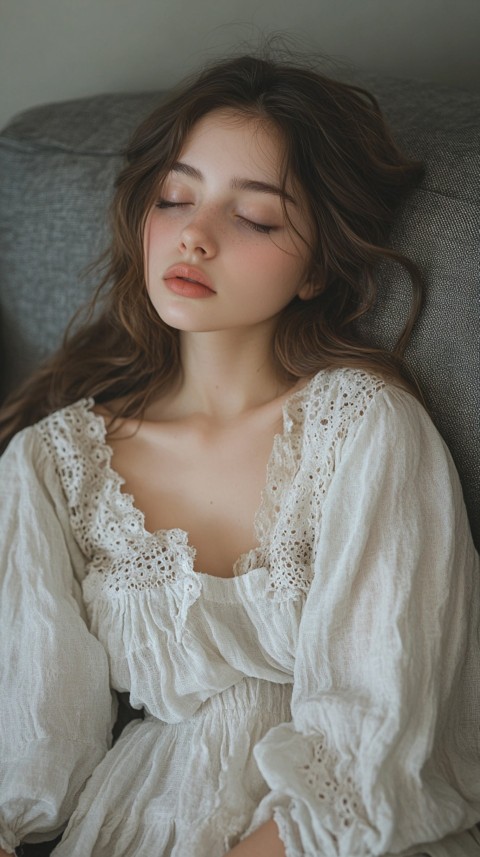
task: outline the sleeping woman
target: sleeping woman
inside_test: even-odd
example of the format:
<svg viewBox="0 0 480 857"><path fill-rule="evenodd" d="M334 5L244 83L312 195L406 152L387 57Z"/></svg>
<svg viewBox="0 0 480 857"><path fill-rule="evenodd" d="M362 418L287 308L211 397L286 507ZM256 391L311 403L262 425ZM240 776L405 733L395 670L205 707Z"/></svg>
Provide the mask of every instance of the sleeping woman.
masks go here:
<svg viewBox="0 0 480 857"><path fill-rule="evenodd" d="M421 167L401 154L370 94L301 66L245 55L217 63L172 93L134 135L116 189L109 268L96 297L96 311L4 406L1 416L0 533L2 708L0 719L0 855L12 855L20 843L59 839L54 857L376 857L386 856L480 857L480 759L478 705L480 680L478 567L456 469L401 358L421 304L421 282L414 264L389 246L389 234L399 205L421 177ZM407 327L391 353L365 340L356 323L374 304L379 263L403 265L411 275L415 297ZM135 716L111 738L121 699Z"/></svg>

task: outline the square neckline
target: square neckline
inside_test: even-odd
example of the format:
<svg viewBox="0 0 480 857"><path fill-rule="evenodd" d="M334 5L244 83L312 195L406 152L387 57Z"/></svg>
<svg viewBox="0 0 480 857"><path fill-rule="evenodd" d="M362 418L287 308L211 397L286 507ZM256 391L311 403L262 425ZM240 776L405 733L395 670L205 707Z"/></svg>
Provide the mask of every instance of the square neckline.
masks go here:
<svg viewBox="0 0 480 857"><path fill-rule="evenodd" d="M265 543L267 526L274 529L278 518L277 509L282 492L275 491L275 498L270 497L273 477L282 484L282 489L289 485L294 475L295 468L291 466L288 474L284 472L285 460L293 458L288 455L289 440L294 421L291 413L292 407L298 398L302 398L320 373L317 373L299 388L290 393L282 405L282 428L274 434L271 448L266 467L266 476L259 503L253 518L253 527L257 540L257 544L241 554L234 562L229 576L217 575L194 568L196 549L190 541L189 532L180 527L148 529L145 524L145 514L137 504L133 493L123 490L126 480L112 465L113 451L107 439L108 431L104 416L93 409L97 406L93 397L82 399L86 414L100 430L99 443L102 447L105 455L104 471L113 486L119 506L129 517L134 519L145 538L158 540L175 538L186 551L189 557L191 573L200 578L211 578L222 581L237 580L265 567L266 555ZM255 561L260 561L260 565L254 565Z"/></svg>

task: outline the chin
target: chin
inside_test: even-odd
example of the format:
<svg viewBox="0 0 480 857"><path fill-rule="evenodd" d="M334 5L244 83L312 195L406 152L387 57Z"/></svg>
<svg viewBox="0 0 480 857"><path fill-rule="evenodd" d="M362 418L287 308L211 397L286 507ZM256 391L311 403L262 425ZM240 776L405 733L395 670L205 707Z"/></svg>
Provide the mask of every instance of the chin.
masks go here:
<svg viewBox="0 0 480 857"><path fill-rule="evenodd" d="M190 313L188 318L186 313L183 314L166 312L162 313L158 313L161 320L169 327L180 332L211 332L217 328L212 328L211 324L198 322L198 319L193 319Z"/></svg>

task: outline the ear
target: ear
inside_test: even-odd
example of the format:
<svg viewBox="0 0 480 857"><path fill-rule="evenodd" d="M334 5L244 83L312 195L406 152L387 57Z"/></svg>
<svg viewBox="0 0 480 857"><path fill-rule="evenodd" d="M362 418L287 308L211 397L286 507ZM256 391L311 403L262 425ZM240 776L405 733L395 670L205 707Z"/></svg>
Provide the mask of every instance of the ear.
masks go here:
<svg viewBox="0 0 480 857"><path fill-rule="evenodd" d="M298 298L301 300L306 301L310 300L320 293L321 290L318 285L310 281L306 281L300 288L298 292Z"/></svg>

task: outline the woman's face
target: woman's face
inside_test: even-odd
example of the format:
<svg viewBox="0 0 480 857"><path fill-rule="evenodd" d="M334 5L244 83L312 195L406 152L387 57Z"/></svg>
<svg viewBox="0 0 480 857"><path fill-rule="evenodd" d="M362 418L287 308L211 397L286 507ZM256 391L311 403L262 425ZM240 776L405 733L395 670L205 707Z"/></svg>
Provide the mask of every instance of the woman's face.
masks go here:
<svg viewBox="0 0 480 857"><path fill-rule="evenodd" d="M306 246L287 222L282 205L280 182L283 152L279 133L272 125L225 110L212 112L196 124L176 163L164 182L155 205L148 215L145 231L145 264L147 288L151 301L161 318L172 327L185 331L208 331L247 328L273 320L295 296L310 297L310 288L305 279L309 259ZM308 240L310 231L303 198L291 187L287 187L288 197L285 201L289 216L296 229Z"/></svg>

